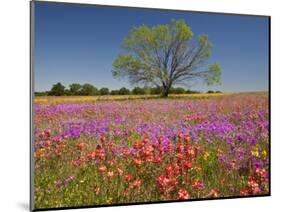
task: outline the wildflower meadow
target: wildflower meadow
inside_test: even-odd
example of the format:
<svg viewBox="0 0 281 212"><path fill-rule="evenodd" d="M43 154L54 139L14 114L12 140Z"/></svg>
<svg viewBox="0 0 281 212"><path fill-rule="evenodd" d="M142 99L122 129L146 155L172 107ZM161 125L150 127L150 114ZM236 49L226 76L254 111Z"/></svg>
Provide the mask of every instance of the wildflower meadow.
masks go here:
<svg viewBox="0 0 281 212"><path fill-rule="evenodd" d="M188 95L176 98L126 99L95 99L80 97L65 99L58 97L50 97L44 100L36 98L34 104L34 188L35 208L71 207L146 202L159 202L163 201L205 199L227 197L253 196L269 194L269 116L268 93L244 93L188 97Z"/></svg>

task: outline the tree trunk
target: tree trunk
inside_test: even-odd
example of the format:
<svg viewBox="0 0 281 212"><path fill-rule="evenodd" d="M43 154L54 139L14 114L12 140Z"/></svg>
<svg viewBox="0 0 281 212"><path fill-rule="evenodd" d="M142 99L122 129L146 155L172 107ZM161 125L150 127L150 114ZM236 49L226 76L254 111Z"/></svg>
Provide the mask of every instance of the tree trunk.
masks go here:
<svg viewBox="0 0 281 212"><path fill-rule="evenodd" d="M162 97L168 97L169 89L171 89L167 86L163 86L162 93Z"/></svg>

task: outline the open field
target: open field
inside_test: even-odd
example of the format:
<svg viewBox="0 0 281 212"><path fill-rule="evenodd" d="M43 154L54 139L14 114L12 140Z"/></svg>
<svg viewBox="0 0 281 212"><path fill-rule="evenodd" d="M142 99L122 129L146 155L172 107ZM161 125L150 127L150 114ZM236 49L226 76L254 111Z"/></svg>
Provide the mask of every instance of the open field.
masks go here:
<svg viewBox="0 0 281 212"><path fill-rule="evenodd" d="M105 95L103 96L55 96L57 97L50 96L36 97L34 101L36 103L58 102L66 102L73 101L77 102L86 101L97 101L118 100L127 100L148 99L158 99L161 97L158 95ZM169 98L186 98L190 99L199 98L207 98L216 96L229 95L230 93L226 94L220 93L214 93L210 94L202 93L198 93L194 94L173 94L169 95Z"/></svg>
<svg viewBox="0 0 281 212"><path fill-rule="evenodd" d="M242 93L240 94L194 94L164 99L148 96L65 97L39 97L35 99L34 117L35 131L35 208L81 206L171 200L259 195L268 194L269 190L269 132L268 93ZM142 97L147 99L137 99Z"/></svg>

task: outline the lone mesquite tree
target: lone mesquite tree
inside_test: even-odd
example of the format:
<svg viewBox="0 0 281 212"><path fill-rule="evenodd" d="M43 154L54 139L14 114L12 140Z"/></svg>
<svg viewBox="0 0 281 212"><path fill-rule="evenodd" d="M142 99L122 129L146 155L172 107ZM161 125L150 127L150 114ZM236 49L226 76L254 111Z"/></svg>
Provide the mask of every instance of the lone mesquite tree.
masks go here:
<svg viewBox="0 0 281 212"><path fill-rule="evenodd" d="M203 35L199 36L197 42L192 42L193 33L184 20L177 20L172 19L170 23L166 25L158 25L153 27L149 27L144 25L133 28L123 42L124 53L121 54L114 60L112 73L114 77L128 77L131 84L137 84L152 85L161 88L162 94L164 97L168 96L170 88L175 84L185 84L191 80L198 78L203 79L208 85L219 84L221 76L221 68L219 64L214 63L204 70L199 69L210 56L211 54L212 45L209 41L207 35Z"/></svg>

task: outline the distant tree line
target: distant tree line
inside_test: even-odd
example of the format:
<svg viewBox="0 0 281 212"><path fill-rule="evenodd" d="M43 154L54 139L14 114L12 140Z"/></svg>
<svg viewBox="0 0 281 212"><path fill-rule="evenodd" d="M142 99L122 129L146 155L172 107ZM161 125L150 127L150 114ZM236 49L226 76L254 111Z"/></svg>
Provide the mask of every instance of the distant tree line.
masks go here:
<svg viewBox="0 0 281 212"><path fill-rule="evenodd" d="M58 82L58 83L54 84L51 89L50 91L39 92L35 92L35 96L87 96L110 95L160 95L162 91L163 90L159 87L135 87L131 90L125 87L115 90L111 90L108 88L104 87L99 89L97 88L93 85L87 83L82 85L78 83L73 83L69 85L69 88L66 88L62 83ZM171 87L169 90L169 94L189 94L200 93L202 92L187 89L187 90L181 87ZM206 93L222 93L219 91L209 91Z"/></svg>

